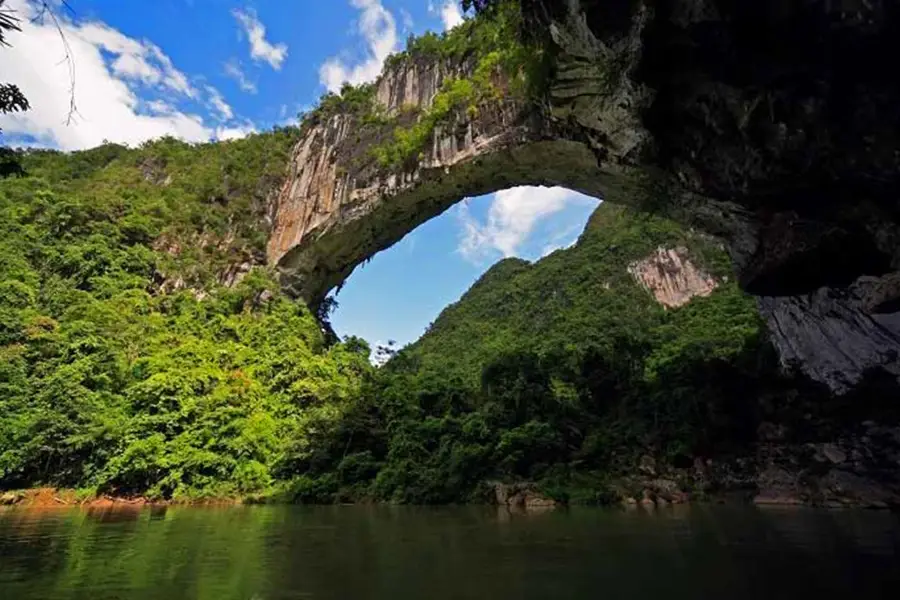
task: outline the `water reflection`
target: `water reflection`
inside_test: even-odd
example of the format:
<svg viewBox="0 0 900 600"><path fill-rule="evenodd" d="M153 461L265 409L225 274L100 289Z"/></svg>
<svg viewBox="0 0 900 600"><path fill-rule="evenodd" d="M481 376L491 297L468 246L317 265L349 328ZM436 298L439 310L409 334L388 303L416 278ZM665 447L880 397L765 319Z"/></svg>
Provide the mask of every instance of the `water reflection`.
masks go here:
<svg viewBox="0 0 900 600"><path fill-rule="evenodd" d="M434 508L368 507L269 507L116 509L35 511L10 509L0 512L0 598L127 598L131 599L232 598L264 600L282 598L597 598L792 598L841 593L858 598L880 598L900 582L897 569L900 531L896 517L886 513L813 511L800 509L763 511L745 507L679 506L658 512L579 510L516 515L486 507Z"/></svg>

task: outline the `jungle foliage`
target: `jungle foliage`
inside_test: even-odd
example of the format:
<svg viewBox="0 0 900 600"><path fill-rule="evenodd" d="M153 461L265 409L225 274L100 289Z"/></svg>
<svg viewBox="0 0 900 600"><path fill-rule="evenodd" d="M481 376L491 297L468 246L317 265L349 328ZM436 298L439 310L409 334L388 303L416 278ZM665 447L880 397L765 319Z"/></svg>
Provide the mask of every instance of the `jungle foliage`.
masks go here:
<svg viewBox="0 0 900 600"><path fill-rule="evenodd" d="M6 151L18 169L0 181L0 488L63 486L98 492L172 499L248 496L307 502L363 501L436 503L483 500L486 481L536 481L558 498L592 503L608 499L608 480L631 470L642 454L672 462L742 451L755 434L760 399L784 389L753 302L728 280L728 260L718 243L664 220L605 205L596 211L578 242L533 264L510 258L492 267L458 302L444 310L422 338L376 370L369 364L367 343L354 338L332 344L311 312L283 295L265 265L267 197L281 182L291 149L306 126L340 112L356 115L363 125L394 128L375 158L387 165L415 158L439 126L461 110L477 111L483 99L535 83L544 58L522 43L520 2L471 2L479 14L448 33L417 38L388 67L435 56L474 64L471 76L448 78L430 108L402 127L375 109L375 86L348 87L324 100L300 125L228 142L194 145L166 138L134 148L108 144L84 152ZM722 282L717 291L677 309L665 310L627 272L628 265L661 247L686 247L693 261Z"/></svg>
<svg viewBox="0 0 900 600"><path fill-rule="evenodd" d="M576 245L554 253L533 264L515 258L498 262L456 303L446 308L420 340L396 354L364 387L363 396L340 427L318 441L313 452L293 468L303 475L295 481L289 497L308 502L352 501L364 498L407 503L465 502L485 499L489 481L534 481L560 500L595 503L611 500L609 481L634 472L642 455L670 464L691 463L695 457L741 455L756 436L760 397L783 390L788 383L779 378L774 354L764 339L754 301L728 280L729 262L717 240L685 231L672 222L604 204L596 211ZM687 247L692 261L722 282L709 297L697 297L681 308L666 310L626 272L630 262L648 256L658 247Z"/></svg>
<svg viewBox="0 0 900 600"><path fill-rule="evenodd" d="M253 267L265 244L264 199L281 176L297 131L282 129L236 141L195 146L167 138L132 149L112 144L71 154L43 151L18 152L26 175L0 180L0 483L5 488L47 485L86 488L104 492L179 499L247 495L269 491L282 464L303 453L308 430L325 431L358 396L362 375L369 370L367 346L355 340L327 347L318 323L305 308L281 295L278 285L264 269ZM221 279L237 264L244 279L228 288Z"/></svg>
<svg viewBox="0 0 900 600"><path fill-rule="evenodd" d="M488 481L535 481L561 500L597 502L609 499L607 481L632 469L641 454L672 462L741 451L756 433L758 400L782 387L753 302L728 280L729 263L717 240L686 231L671 222L602 204L576 244L532 264L511 258L494 265L458 302L446 308L420 340L399 352L381 369L371 367L367 343L352 337L334 344L308 309L283 295L264 265L266 196L279 185L297 130L281 129L225 143L192 145L166 138L134 149L112 144L73 154L34 150L15 153L25 172L0 182L0 488L63 486L85 491L181 500L229 497L252 497L307 502L366 501L437 503L482 500ZM686 247L692 261L722 282L714 294L666 311L627 273L627 265L660 247Z"/></svg>

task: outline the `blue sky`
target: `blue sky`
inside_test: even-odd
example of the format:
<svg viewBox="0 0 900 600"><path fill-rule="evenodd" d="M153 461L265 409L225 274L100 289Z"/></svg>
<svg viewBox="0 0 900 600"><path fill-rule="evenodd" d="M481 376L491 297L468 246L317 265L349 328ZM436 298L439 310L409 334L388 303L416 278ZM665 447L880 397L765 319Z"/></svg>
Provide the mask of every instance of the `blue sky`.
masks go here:
<svg viewBox="0 0 900 600"><path fill-rule="evenodd" d="M30 0L8 0L6 4L25 18L22 33L8 36L13 48L0 50L0 69L4 79L19 84L33 106L24 114L0 116L6 143L76 150L95 146L106 140L134 144L165 134L194 141L234 138L277 125L295 123L297 113L311 107L323 93L348 81L359 83L376 78L385 56L402 48L408 35L443 30L464 18L453 0L159 0L149 3L136 0L68 0L76 13L59 12L69 52L50 20L29 21L36 13ZM374 343L393 339L403 344L415 340L446 304L455 301L487 267L506 255L534 259L573 242L597 201L557 188L519 188L461 203L416 230L353 274L337 298L340 306L332 321L339 334L358 334ZM69 120L72 81L76 111Z"/></svg>

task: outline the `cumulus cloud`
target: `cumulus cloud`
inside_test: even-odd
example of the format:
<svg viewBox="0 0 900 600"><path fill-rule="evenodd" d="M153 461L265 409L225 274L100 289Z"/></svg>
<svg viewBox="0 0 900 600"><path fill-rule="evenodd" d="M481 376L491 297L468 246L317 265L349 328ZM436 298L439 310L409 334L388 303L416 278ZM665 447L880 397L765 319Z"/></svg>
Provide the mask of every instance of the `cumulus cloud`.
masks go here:
<svg viewBox="0 0 900 600"><path fill-rule="evenodd" d="M274 70L280 70L288 52L287 44L281 43L273 44L266 39L266 29L254 11L249 9L245 10L236 9L232 13L246 34L250 43L251 56L254 60L268 63Z"/></svg>
<svg viewBox="0 0 900 600"><path fill-rule="evenodd" d="M444 0L444 3L438 6L431 2L428 3L428 9L429 13L439 15L443 24L444 29L448 30L462 23L464 19L460 6L459 0Z"/></svg>
<svg viewBox="0 0 900 600"><path fill-rule="evenodd" d="M189 82L185 74L175 68L170 58L156 45L148 41L137 41L102 23L90 22L77 28L77 35L83 41L116 56L109 66L111 71L122 78L136 80L148 85L157 85L194 99L197 95L197 91ZM60 40L54 46L59 49Z"/></svg>
<svg viewBox="0 0 900 600"><path fill-rule="evenodd" d="M241 90L252 94L256 94L258 90L256 84L247 77L243 70L239 61L235 59L232 59L224 64L224 73L229 77L236 81Z"/></svg>
<svg viewBox="0 0 900 600"><path fill-rule="evenodd" d="M488 212L486 222L480 223L470 212L465 204L460 204L459 217L462 228L462 234L458 249L465 259L477 262L498 252L504 257L516 256L540 220L565 208L568 203L580 200L584 196L561 187L541 187L521 186L496 193ZM544 249L549 252L551 244Z"/></svg>
<svg viewBox="0 0 900 600"><path fill-rule="evenodd" d="M344 83L358 84L374 80L380 72L386 57L399 49L396 22L394 16L381 4L380 0L351 0L351 4L361 12L357 25L359 33L366 42L366 55L363 60L355 63L340 57L331 57L319 68L320 81L329 91L338 92Z"/></svg>
<svg viewBox="0 0 900 600"><path fill-rule="evenodd" d="M214 138L221 141L239 139L247 136L258 131L252 123L245 123L241 125L217 128L214 134Z"/></svg>
<svg viewBox="0 0 900 600"><path fill-rule="evenodd" d="M440 9L440 14L445 29L449 30L463 22L463 16L457 0L446 0Z"/></svg>
<svg viewBox="0 0 900 600"><path fill-rule="evenodd" d="M71 150L92 147L107 141L135 143L167 134L191 141L206 141L217 133L201 116L179 111L175 106L178 101L192 100L201 105L212 105L222 118L231 113L230 107L210 85L199 91L184 73L178 70L160 48L150 42L135 40L104 24L96 21L77 24L62 19L60 23L74 62L75 90L78 111L69 124L69 103L72 80L60 34L51 22L29 22L34 15L32 5L25 0L13 0L6 5L17 10L23 21L23 32L9 34L8 39L12 46L0 51L0 69L4 80L17 83L31 103L31 111L0 116L0 127L8 136L26 136L37 144Z"/></svg>

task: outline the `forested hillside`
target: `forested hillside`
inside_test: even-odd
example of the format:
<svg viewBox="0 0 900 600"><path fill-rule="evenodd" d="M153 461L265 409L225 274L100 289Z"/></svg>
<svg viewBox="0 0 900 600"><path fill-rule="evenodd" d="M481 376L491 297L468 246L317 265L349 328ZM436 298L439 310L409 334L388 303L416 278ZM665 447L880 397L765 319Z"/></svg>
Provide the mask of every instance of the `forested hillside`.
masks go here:
<svg viewBox="0 0 900 600"><path fill-rule="evenodd" d="M399 352L379 373L335 439L318 444L294 492L304 501L350 500L365 497L415 503L452 502L492 498L489 481L534 483L545 493L565 502L606 502L630 492L619 485L621 478L637 473L641 460L663 465L691 466L696 458L724 461L749 455L765 408L760 399L777 392L783 397L778 409L795 410L789 384L779 376L774 355L766 343L754 301L729 281L726 255L715 240L685 231L672 222L604 204L595 212L577 244L532 264L516 259L505 259L491 268L457 303L446 308L421 340ZM628 273L628 265L661 247L685 247L693 262L719 279L720 285L709 297L697 297L681 308L666 310ZM683 480L684 489L702 493L701 483Z"/></svg>
<svg viewBox="0 0 900 600"><path fill-rule="evenodd" d="M86 497L97 492L181 499L246 495L268 491L295 453L303 454L308 429L324 430L359 393L361 374L368 370L368 348L355 341L327 347L315 318L302 306L284 297L267 271L255 267L264 262L266 196L281 179L296 130L284 129L229 142L193 146L167 138L132 150L114 144L72 154L32 150L14 156L23 173L0 180L0 486L7 488L47 485L83 488Z"/></svg>

